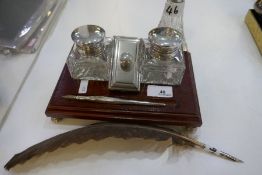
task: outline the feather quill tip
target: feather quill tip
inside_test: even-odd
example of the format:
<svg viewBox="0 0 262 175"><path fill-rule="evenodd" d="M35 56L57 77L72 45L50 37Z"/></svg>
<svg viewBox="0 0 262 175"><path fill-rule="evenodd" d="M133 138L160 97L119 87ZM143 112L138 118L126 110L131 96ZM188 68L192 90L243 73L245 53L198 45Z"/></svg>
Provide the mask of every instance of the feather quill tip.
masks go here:
<svg viewBox="0 0 262 175"><path fill-rule="evenodd" d="M244 163L244 161L240 159L236 158L236 157L224 152L220 152L220 156L226 159L239 163Z"/></svg>

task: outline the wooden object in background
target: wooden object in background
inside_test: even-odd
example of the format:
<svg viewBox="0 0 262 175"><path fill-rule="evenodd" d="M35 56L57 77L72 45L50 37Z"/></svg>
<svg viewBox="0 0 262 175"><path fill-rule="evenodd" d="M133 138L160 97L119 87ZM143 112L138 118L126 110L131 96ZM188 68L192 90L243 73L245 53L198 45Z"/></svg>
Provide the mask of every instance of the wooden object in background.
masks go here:
<svg viewBox="0 0 262 175"><path fill-rule="evenodd" d="M108 90L108 82L96 81L89 81L88 92L83 95L92 96L105 96L128 99L146 101L166 103L167 105L164 107L141 106L135 105L125 105L109 104L95 103L86 101L68 100L61 97L65 95L79 95L78 92L80 80L72 79L66 65L65 66L48 105L46 111L46 115L53 118L75 118L92 120L128 122L149 124L165 124L195 127L201 126L202 122L200 111L192 65L191 56L189 52L185 52L186 71L181 86L173 86L173 90L174 98L163 98L147 97L147 85L142 83L140 92L126 92L112 91Z"/></svg>
<svg viewBox="0 0 262 175"><path fill-rule="evenodd" d="M262 16L257 13L256 12L256 11L252 9L250 10L249 10L246 16L245 21L249 29L249 30L253 37L260 52L262 55Z"/></svg>

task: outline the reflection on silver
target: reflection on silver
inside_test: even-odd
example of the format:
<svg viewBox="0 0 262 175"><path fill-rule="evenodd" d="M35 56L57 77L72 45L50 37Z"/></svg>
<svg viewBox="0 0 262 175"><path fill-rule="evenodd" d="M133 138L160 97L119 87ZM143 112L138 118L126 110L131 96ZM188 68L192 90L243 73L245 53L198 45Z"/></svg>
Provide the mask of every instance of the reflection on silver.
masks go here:
<svg viewBox="0 0 262 175"><path fill-rule="evenodd" d="M68 57L67 61L67 65L72 78L77 79L96 80L100 81L104 81L108 80L108 67L107 56L111 56L107 52L111 47L109 46L105 37L105 30L99 26L93 25L87 25L76 28L71 35L72 39L75 43Z"/></svg>
<svg viewBox="0 0 262 175"><path fill-rule="evenodd" d="M174 59L174 58L182 44L183 38L182 34L176 30L172 28L166 27L158 27L160 28L156 28L150 31L149 34L148 38L151 46L150 47L150 54L153 58L161 60L167 60Z"/></svg>
<svg viewBox="0 0 262 175"><path fill-rule="evenodd" d="M113 47L113 51L112 49L113 54L111 60L110 74L109 83L109 89L112 90L137 91L141 90L140 89L140 74L138 70L138 60L139 62L141 51L142 53L141 46L141 41L139 38L127 37L115 36L114 38Z"/></svg>
<svg viewBox="0 0 262 175"><path fill-rule="evenodd" d="M103 42L105 35L105 30L102 28L98 26L94 25L87 25L79 27L72 32L71 36L73 40L77 45L81 45L96 44Z"/></svg>
<svg viewBox="0 0 262 175"><path fill-rule="evenodd" d="M133 63L133 59L134 59L132 55L129 53L123 53L120 57L120 64L123 71L129 72L131 69Z"/></svg>
<svg viewBox="0 0 262 175"><path fill-rule="evenodd" d="M30 31L31 27L29 27L25 26L22 30L19 36L19 37L23 37L25 35Z"/></svg>
<svg viewBox="0 0 262 175"><path fill-rule="evenodd" d="M130 37L116 36L112 38L105 38L105 31L100 27L92 25L78 27L72 34L72 38L75 43L67 59L67 64L72 78L77 79L81 79L101 81L109 81L108 86L110 90L131 91L140 91L140 83L171 85L177 85L181 84L185 69L185 65L182 48L183 37L181 33L172 28L166 27L162 27L154 29L149 33L148 39L142 39L134 37Z"/></svg>
<svg viewBox="0 0 262 175"><path fill-rule="evenodd" d="M66 95L67 96L63 96L63 98L68 99L78 100L94 102L101 103L109 103L113 104L128 105L134 105L151 106L158 106L163 107L167 105L164 103L159 103L144 101L131 100L125 99L117 98L102 96L82 96Z"/></svg>
<svg viewBox="0 0 262 175"><path fill-rule="evenodd" d="M105 31L104 29L98 26L94 25L87 25L79 27L73 31L71 35L72 39L75 43L77 47L76 48L77 52L83 57L93 56L95 57L99 57L103 56L104 45Z"/></svg>
<svg viewBox="0 0 262 175"><path fill-rule="evenodd" d="M169 0L172 2L177 3L181 3L185 1L183 0Z"/></svg>

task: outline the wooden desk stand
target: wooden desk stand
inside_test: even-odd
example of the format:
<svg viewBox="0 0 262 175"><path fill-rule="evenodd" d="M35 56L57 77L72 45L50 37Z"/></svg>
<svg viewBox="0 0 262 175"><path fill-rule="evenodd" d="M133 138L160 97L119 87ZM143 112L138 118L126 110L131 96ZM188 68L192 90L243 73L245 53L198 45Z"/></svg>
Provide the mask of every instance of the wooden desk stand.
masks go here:
<svg viewBox="0 0 262 175"><path fill-rule="evenodd" d="M78 92L80 80L75 80L70 77L70 74L66 65L65 66L48 105L46 111L46 115L50 117L59 119L62 118L73 118L93 120L131 122L149 124L149 123L160 124L180 125L181 126L197 127L201 126L202 122L197 94L192 65L191 56L189 52L185 52L186 71L181 86L173 86L173 91L174 97L165 99L161 98L149 97L147 95L147 84L141 84L141 91L137 93L128 92L110 91L108 89L108 82L96 81L89 81L88 92L80 95L97 96L107 96L127 99L148 101L157 102L162 102L168 104L164 107L141 106L135 105L127 105L105 104L82 101L64 99L62 96L67 95L79 95Z"/></svg>

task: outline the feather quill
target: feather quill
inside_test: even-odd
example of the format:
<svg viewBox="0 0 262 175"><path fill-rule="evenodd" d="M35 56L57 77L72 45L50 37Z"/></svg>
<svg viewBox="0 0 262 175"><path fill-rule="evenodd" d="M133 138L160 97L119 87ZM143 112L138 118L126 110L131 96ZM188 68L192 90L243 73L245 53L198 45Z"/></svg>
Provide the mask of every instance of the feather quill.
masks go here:
<svg viewBox="0 0 262 175"><path fill-rule="evenodd" d="M242 162L242 161L228 154L218 150L216 148L210 147L205 144L184 136L171 129L157 126L140 125L134 124L112 123L105 122L101 123L98 123L64 133L53 137L28 148L20 153L17 154L12 157L5 166L5 169L9 170L10 169L18 164L24 163L34 157L39 156L47 152L51 152L61 147L66 147L74 143L81 144L87 141L92 140L101 140L110 137L126 139L134 138L153 139L157 141L164 141L169 139L173 139L173 143L178 140L193 146L199 147L206 151L236 162Z"/></svg>

